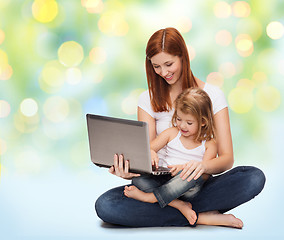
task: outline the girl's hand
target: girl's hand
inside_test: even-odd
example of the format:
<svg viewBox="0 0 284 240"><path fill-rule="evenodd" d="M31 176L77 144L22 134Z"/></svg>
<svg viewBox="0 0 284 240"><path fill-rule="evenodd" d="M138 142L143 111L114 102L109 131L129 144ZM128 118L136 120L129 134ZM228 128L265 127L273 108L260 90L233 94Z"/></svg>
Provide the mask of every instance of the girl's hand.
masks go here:
<svg viewBox="0 0 284 240"><path fill-rule="evenodd" d="M154 150L151 149L151 153L152 165L153 166L157 169L158 168L159 158L157 154Z"/></svg>
<svg viewBox="0 0 284 240"><path fill-rule="evenodd" d="M136 174L132 173L129 172L129 160L124 161L124 159L123 155L119 155L119 158L117 154L115 154L114 157L114 164L113 166L109 168L109 172L114 175L115 175L124 179L133 179L131 178L140 176L140 174Z"/></svg>
<svg viewBox="0 0 284 240"><path fill-rule="evenodd" d="M197 180L204 172L205 174L206 169L203 162L198 161L194 160L190 160L188 163L184 164L184 166L183 170L180 175L180 176L184 181L186 178L189 183L192 179Z"/></svg>
<svg viewBox="0 0 284 240"><path fill-rule="evenodd" d="M181 170L183 170L185 165L184 164L182 165L170 165L167 167L171 169L170 172L172 176L174 176L178 174Z"/></svg>

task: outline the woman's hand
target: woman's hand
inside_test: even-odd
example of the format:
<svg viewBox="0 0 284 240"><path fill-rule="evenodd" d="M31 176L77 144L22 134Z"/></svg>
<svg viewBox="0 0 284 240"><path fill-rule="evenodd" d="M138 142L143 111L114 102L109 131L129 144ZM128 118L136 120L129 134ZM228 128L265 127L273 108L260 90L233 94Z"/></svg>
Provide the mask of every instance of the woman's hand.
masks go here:
<svg viewBox="0 0 284 240"><path fill-rule="evenodd" d="M110 166L109 172L112 174L125 179L133 179L131 178L140 176L140 174L136 174L132 173L129 172L129 160L124 161L124 159L123 155L119 155L119 158L117 154L115 154L114 157L114 164L111 168Z"/></svg>
<svg viewBox="0 0 284 240"><path fill-rule="evenodd" d="M205 173L206 169L203 161L199 162L201 161L190 160L189 162L183 165L184 166L182 171L180 175L180 176L184 181L186 178L189 183L192 179L197 180L201 175Z"/></svg>

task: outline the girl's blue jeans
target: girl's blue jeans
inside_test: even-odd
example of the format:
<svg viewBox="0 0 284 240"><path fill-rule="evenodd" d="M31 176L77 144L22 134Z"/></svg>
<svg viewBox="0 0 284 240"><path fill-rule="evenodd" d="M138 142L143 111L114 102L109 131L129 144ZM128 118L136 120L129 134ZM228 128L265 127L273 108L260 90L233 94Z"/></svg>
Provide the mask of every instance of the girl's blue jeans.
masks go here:
<svg viewBox="0 0 284 240"><path fill-rule="evenodd" d="M201 177L196 180L192 180L189 182L186 180L181 180L180 173L173 177L169 174L170 175L157 175L159 176L152 175L143 175L132 180L132 184L142 191L148 193L153 192L161 208L163 208L169 204L173 200L181 197L182 200L186 201L190 201L193 197L197 195L205 181L202 177Z"/></svg>
<svg viewBox="0 0 284 240"><path fill-rule="evenodd" d="M232 209L252 199L262 191L265 183L265 175L260 169L248 166L240 166L232 169L220 175L211 177L205 182L201 190L197 196L193 197L190 201L193 207L193 210L197 213L212 211L216 210L223 213ZM188 220L176 209L168 206L161 208L158 203L147 203L128 198L124 194L124 185L110 190L101 195L97 200L95 204L95 208L98 216L105 222L131 227L148 227L171 226L189 226Z"/></svg>

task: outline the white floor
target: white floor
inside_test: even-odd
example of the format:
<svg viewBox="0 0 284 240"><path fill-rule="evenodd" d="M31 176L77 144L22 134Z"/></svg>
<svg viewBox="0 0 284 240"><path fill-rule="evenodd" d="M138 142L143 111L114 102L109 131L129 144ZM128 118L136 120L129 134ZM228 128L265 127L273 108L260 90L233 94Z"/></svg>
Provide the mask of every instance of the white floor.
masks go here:
<svg viewBox="0 0 284 240"><path fill-rule="evenodd" d="M123 228L103 223L94 212L94 202L101 193L111 188L128 182L108 174L105 170L91 168L95 170L77 173L73 171L68 172L59 168L47 175L41 176L29 176L2 172L0 188L0 239L100 239L157 239L193 239L250 239L254 238L263 239L283 239L284 233L282 216L284 212L283 201L284 194L283 181L279 181L278 170L270 169L266 170L267 182L265 188L261 194L251 201L231 211L244 221L244 228L240 230L222 227L198 226L196 228L178 227L152 228Z"/></svg>

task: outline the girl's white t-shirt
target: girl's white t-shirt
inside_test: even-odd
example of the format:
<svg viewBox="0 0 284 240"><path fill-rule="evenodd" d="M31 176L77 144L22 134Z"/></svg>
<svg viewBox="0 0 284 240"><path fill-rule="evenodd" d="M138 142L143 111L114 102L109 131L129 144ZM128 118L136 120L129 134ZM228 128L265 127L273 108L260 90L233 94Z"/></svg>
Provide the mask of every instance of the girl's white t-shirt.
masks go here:
<svg viewBox="0 0 284 240"><path fill-rule="evenodd" d="M174 113L174 109L171 110L167 112L166 111L162 112L154 112L154 111L152 107L150 98L148 90L143 92L140 96L138 100L138 106L146 112L155 119L156 123L156 134L158 135L163 131L170 127L172 127L171 121L173 113ZM205 85L203 89L209 96L212 102L213 108L213 113L215 114L228 106L225 96L222 90L218 87L208 83L205 83ZM160 160L159 165L163 166L167 165L165 161L164 160L166 155L165 148L162 148L158 153L159 158Z"/></svg>
<svg viewBox="0 0 284 240"><path fill-rule="evenodd" d="M169 165L184 164L188 162L190 160L202 161L205 151L205 146L206 140L202 141L200 145L192 149L187 149L183 144L180 139L181 135L181 132L179 131L176 137L169 142L168 143L166 147L167 154L165 160L166 164Z"/></svg>

